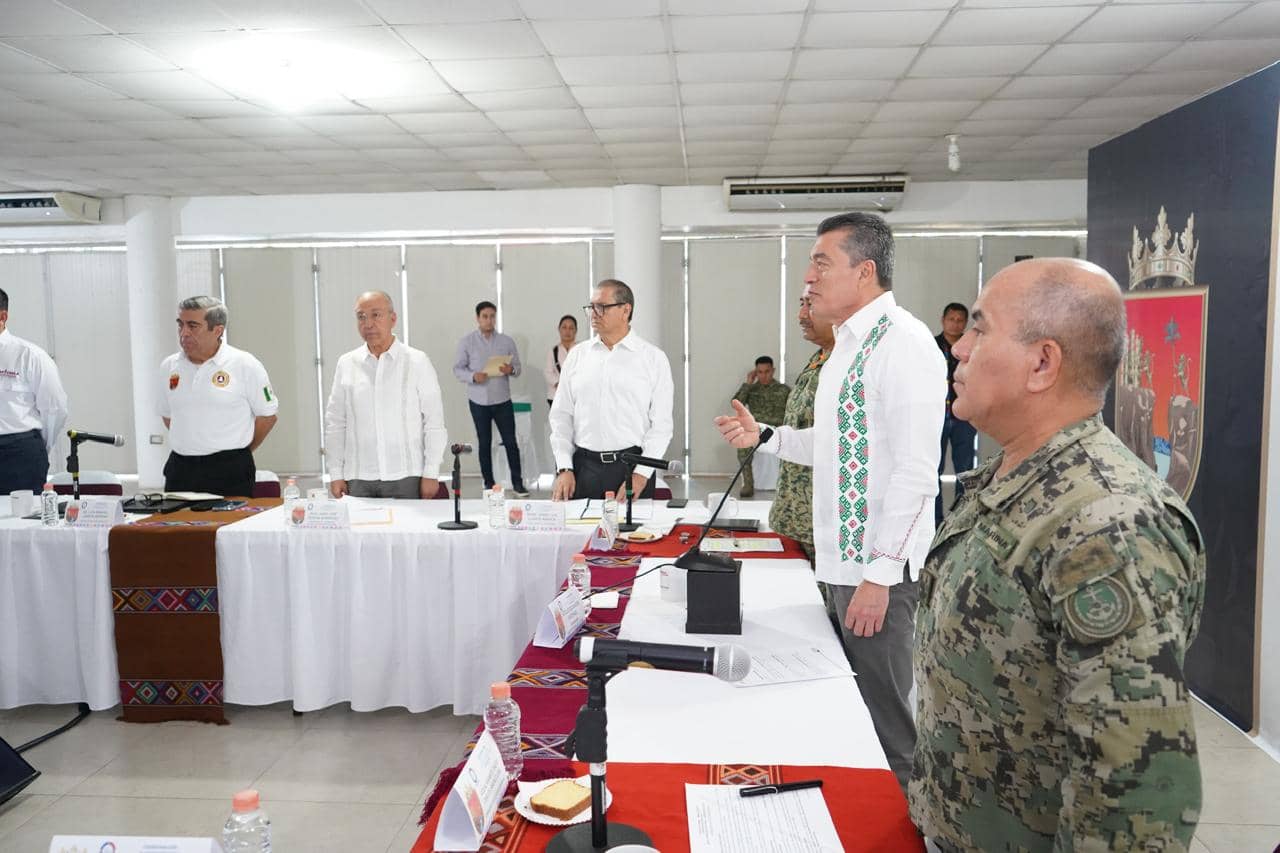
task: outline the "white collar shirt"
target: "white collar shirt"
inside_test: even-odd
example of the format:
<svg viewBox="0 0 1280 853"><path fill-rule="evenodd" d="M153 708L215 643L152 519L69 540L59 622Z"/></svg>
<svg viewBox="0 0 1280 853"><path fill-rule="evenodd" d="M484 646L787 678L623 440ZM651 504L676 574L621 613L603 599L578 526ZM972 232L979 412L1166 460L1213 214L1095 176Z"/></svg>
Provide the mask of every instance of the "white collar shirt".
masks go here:
<svg viewBox="0 0 1280 853"><path fill-rule="evenodd" d="M159 404L159 415L170 419L170 445L173 451L183 456L203 456L222 451L246 448L252 443L256 418L275 415L278 410L278 402L264 366L254 355L231 346L223 341L212 357L197 365L192 363L182 351L169 355L162 363L163 386Z"/></svg>
<svg viewBox="0 0 1280 853"><path fill-rule="evenodd" d="M332 479L390 481L411 477L437 479L447 440L441 392L436 371L426 354L395 339L388 350L376 358L365 344L341 356L337 362L325 417L325 464Z"/></svg>
<svg viewBox="0 0 1280 853"><path fill-rule="evenodd" d="M67 398L56 365L43 349L5 330L0 332L0 436L39 430L48 450L52 451L67 421L68 409Z"/></svg>
<svg viewBox="0 0 1280 853"><path fill-rule="evenodd" d="M895 302L892 292L885 292L837 327L834 348L820 375L814 403L814 428L801 430L781 426L761 448L788 461L813 466L813 521L817 579L833 584L856 585L864 579L887 586L902 582L906 563L912 580L917 580L934 533L934 499L937 493L937 470L947 390L945 362L929 328ZM865 404L868 463L866 532L860 551L850 558L839 547L840 510L838 406L842 387L860 349L883 316L891 323L864 363Z"/></svg>
<svg viewBox="0 0 1280 853"><path fill-rule="evenodd" d="M575 447L605 453L639 445L642 455L659 458L665 454L673 434L673 383L669 361L662 350L630 331L610 349L597 337L573 347L562 365L560 381L550 414L552 448L558 468L570 468ZM638 467L635 472L651 477L653 469Z"/></svg>

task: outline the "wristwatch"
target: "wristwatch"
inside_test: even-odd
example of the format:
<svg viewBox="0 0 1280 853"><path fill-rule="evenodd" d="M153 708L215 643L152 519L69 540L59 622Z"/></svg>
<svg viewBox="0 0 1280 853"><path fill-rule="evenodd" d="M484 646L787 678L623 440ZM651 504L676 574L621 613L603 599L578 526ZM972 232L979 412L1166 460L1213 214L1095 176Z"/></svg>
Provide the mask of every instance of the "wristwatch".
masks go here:
<svg viewBox="0 0 1280 853"><path fill-rule="evenodd" d="M557 475L564 473L573 473L575 469L571 468L561 468L556 471Z"/></svg>

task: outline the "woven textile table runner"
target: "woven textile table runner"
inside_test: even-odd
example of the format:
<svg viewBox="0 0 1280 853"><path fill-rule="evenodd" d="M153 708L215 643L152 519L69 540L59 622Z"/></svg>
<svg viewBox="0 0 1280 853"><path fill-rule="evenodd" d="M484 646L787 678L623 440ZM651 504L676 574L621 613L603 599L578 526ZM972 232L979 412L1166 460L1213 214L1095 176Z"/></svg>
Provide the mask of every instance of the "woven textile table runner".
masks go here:
<svg viewBox="0 0 1280 853"><path fill-rule="evenodd" d="M225 724L223 705L223 667L218 606L215 537L219 528L281 503L280 499L257 499L242 509L225 512L198 512L184 510L112 528L108 548L123 721L152 722L192 720Z"/></svg>

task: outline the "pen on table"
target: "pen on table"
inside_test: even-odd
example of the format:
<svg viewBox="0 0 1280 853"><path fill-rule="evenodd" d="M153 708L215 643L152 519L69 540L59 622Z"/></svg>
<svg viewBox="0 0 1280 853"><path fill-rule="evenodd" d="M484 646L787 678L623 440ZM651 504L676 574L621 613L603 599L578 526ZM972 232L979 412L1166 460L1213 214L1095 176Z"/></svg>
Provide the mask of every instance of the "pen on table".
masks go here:
<svg viewBox="0 0 1280 853"><path fill-rule="evenodd" d="M814 779L773 785L767 785L743 787L739 789L740 797L751 797L797 790L822 787L822 779Z"/></svg>

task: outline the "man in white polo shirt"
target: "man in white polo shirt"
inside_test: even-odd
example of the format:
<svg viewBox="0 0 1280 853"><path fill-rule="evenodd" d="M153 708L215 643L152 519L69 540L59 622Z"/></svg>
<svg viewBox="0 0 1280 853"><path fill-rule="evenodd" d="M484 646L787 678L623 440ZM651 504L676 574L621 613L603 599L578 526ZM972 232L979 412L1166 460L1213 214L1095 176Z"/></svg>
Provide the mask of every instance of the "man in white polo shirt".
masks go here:
<svg viewBox="0 0 1280 853"><path fill-rule="evenodd" d="M180 351L166 358L162 364L165 385L160 398L159 411L170 432L171 453L164 469L166 491L201 491L227 496L251 496L256 472L252 451L261 445L276 422L278 403L265 369L257 358L222 341L227 322L227 309L219 299L201 295L181 301L177 321Z"/></svg>
<svg viewBox="0 0 1280 853"><path fill-rule="evenodd" d="M330 491L335 496L429 499L437 496L439 468L447 441L438 376L426 354L401 342L392 332L398 319L390 296L380 290L361 294L354 305L358 332L366 343L338 358L325 418L325 456L331 480Z"/></svg>
<svg viewBox="0 0 1280 853"><path fill-rule="evenodd" d="M40 493L50 465L50 456L67 419L67 396L61 383L57 367L43 349L7 331L9 300L6 292L0 289L0 495L25 488Z"/></svg>

